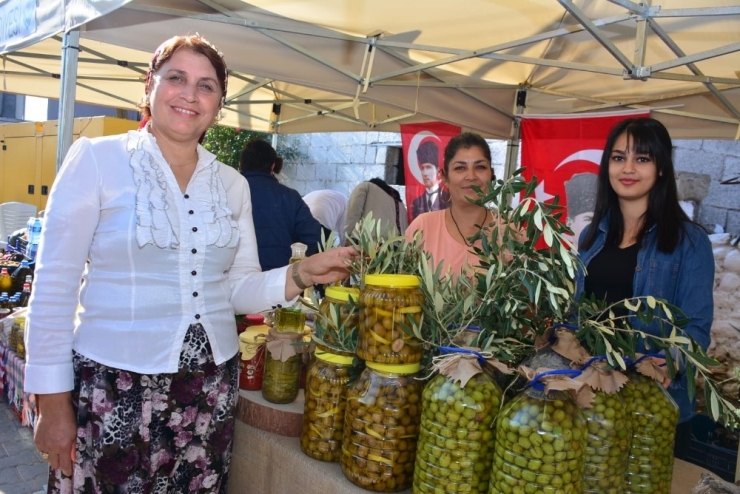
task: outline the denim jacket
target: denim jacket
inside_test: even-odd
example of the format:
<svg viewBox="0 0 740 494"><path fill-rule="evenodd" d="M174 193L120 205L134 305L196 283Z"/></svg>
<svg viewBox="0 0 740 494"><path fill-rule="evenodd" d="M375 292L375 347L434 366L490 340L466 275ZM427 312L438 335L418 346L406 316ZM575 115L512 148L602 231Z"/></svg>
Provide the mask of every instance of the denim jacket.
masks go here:
<svg viewBox="0 0 740 494"><path fill-rule="evenodd" d="M705 351L710 342L710 330L713 318L714 261L711 244L707 235L701 228L692 223L685 223L684 233L680 238L678 245L672 253L663 253L657 249L657 233L655 225L645 233L638 255L633 282L633 296L652 296L663 299L681 309L689 320L684 329ZM667 390L679 406L680 413L679 424L690 419L694 412L694 404L688 400L686 375L682 375L672 382ZM592 246L579 254L584 266L588 265L595 255L601 251L605 243L610 219L607 215L598 226L599 231ZM660 331L655 323L648 325L641 323L637 317L632 317L630 322L634 328L650 334L659 335ZM580 297L584 289L585 273L581 270L576 277L576 300ZM638 344L638 350L645 352L644 346ZM581 239L585 238L588 228L581 234Z"/></svg>

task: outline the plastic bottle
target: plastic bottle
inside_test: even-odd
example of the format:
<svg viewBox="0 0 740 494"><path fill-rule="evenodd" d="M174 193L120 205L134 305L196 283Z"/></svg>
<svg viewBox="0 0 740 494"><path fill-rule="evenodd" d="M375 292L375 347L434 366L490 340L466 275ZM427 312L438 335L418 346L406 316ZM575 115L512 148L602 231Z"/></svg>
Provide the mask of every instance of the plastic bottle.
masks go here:
<svg viewBox="0 0 740 494"><path fill-rule="evenodd" d="M30 216L26 224L26 240L30 243L32 232L34 220L37 219L33 216Z"/></svg>
<svg viewBox="0 0 740 494"><path fill-rule="evenodd" d="M3 267L0 272L0 292L12 292L13 283L12 279L9 273L7 268Z"/></svg>
<svg viewBox="0 0 740 494"><path fill-rule="evenodd" d="M13 284L13 291L20 292L22 291L24 283L28 283L27 279L30 274L31 276L31 270L29 262L27 260L23 259L18 267L12 272L11 276Z"/></svg>
<svg viewBox="0 0 740 494"><path fill-rule="evenodd" d="M31 292L31 284L25 283L24 285L18 301L18 307L27 307L30 298Z"/></svg>
<svg viewBox="0 0 740 494"><path fill-rule="evenodd" d="M32 228L31 235L28 246L27 252L27 256L32 259L35 259L38 249L38 245L39 245L42 227L42 222L40 218L35 218Z"/></svg>

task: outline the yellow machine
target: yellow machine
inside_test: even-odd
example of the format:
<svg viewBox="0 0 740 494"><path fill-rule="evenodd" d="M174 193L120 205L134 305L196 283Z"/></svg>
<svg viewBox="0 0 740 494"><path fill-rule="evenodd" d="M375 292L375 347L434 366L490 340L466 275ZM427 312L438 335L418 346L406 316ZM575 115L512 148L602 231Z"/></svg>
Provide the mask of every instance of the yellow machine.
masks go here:
<svg viewBox="0 0 740 494"><path fill-rule="evenodd" d="M0 125L0 203L15 201L36 205L39 211L45 209L49 191L56 175L56 161L58 121L48 121L46 122L25 122ZM74 119L73 137L74 141L80 136L95 137L118 134L137 128L139 122L111 117L85 117Z"/></svg>

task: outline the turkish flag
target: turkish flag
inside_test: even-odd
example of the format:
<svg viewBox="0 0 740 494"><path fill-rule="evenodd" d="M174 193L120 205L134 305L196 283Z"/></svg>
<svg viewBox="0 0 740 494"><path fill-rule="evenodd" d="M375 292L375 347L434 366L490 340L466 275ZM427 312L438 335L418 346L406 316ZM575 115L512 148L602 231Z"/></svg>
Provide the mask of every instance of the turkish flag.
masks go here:
<svg viewBox="0 0 740 494"><path fill-rule="evenodd" d="M452 137L460 134L461 127L441 122L428 122L416 124L401 124L401 128L404 164L404 171L406 191L406 201L409 223L419 214L434 210L445 209L449 204L449 194L443 186L441 180L444 158L444 150Z"/></svg>
<svg viewBox="0 0 740 494"><path fill-rule="evenodd" d="M596 178L607 137L612 127L618 122L627 118L648 117L650 112L619 112L592 116L557 116L521 117L521 139L522 143L521 162L524 169L523 177L529 180L536 176L537 184L535 198L542 202L551 202L554 196L558 196L560 205L564 206L565 214L560 218L576 233L575 242L581 230L590 223L596 197Z"/></svg>

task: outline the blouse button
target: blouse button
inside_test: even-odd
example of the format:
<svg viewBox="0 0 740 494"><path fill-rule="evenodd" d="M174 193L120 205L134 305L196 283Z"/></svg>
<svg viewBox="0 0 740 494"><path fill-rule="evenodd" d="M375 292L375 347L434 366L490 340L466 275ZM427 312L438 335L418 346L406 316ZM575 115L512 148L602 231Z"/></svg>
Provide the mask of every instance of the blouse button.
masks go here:
<svg viewBox="0 0 740 494"><path fill-rule="evenodd" d="M192 272L191 270L191 275L194 276L198 275L197 274L197 271L193 270Z"/></svg>
<svg viewBox="0 0 740 494"><path fill-rule="evenodd" d="M635 270L638 272L642 271L641 270L641 267L640 266L636 266Z"/></svg>
<svg viewBox="0 0 740 494"><path fill-rule="evenodd" d="M198 231L197 227L193 227L192 230L193 232L197 232Z"/></svg>
<svg viewBox="0 0 740 494"><path fill-rule="evenodd" d="M193 292L193 297L197 297L198 296L198 292Z"/></svg>
<svg viewBox="0 0 740 494"><path fill-rule="evenodd" d="M194 214L194 211L193 210L189 210L188 213L188 214L192 214L190 215Z"/></svg>
<svg viewBox="0 0 740 494"><path fill-rule="evenodd" d="M184 197L185 199L189 199L189 195L187 194L185 194Z"/></svg>
<svg viewBox="0 0 740 494"><path fill-rule="evenodd" d="M192 254L196 254L197 253L197 249L194 248L191 250Z"/></svg>
<svg viewBox="0 0 740 494"><path fill-rule="evenodd" d="M196 320L200 319L201 315L200 317L200 314L195 314L195 316L194 316Z"/></svg>

